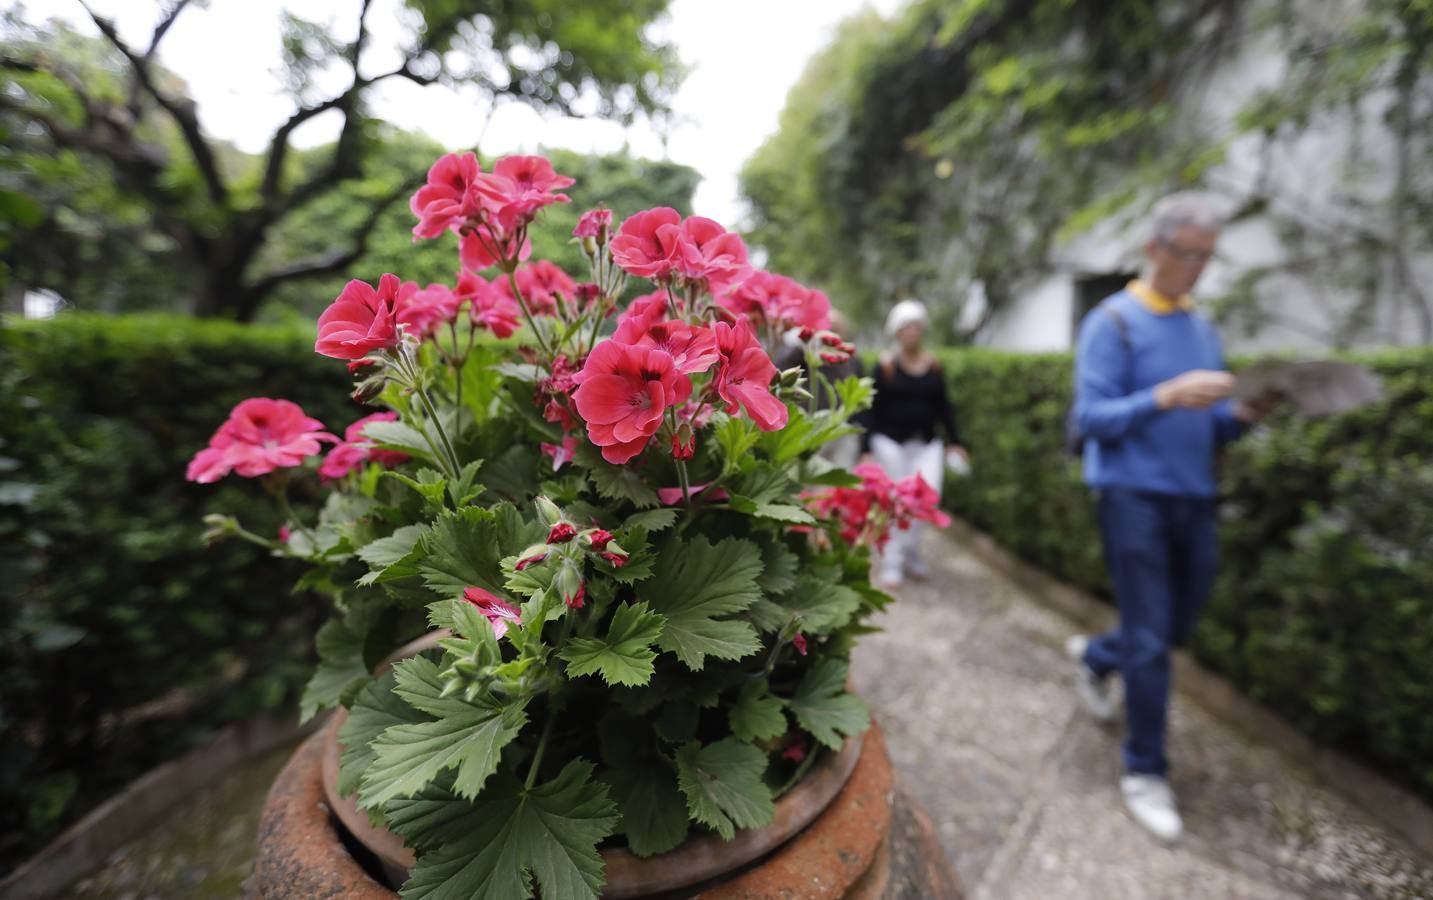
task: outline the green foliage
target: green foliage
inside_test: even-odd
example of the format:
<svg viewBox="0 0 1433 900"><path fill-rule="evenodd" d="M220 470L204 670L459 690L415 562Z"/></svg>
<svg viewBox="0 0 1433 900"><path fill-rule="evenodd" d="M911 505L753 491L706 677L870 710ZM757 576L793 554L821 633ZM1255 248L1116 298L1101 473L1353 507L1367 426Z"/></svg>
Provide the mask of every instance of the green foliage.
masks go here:
<svg viewBox="0 0 1433 900"><path fill-rule="evenodd" d="M1433 436L1433 356L1427 350L1358 356L1385 377L1386 400L1373 407L1330 420L1310 421L1282 415L1226 450L1221 469L1221 574L1196 636L1193 648L1201 660L1318 740L1350 750L1433 796L1433 605L1433 477L1426 451ZM1024 356L969 350L945 355L944 363L975 468L973 476L948 482L947 504L1017 554L1081 587L1109 595L1091 503L1075 464L1064 452L1064 416L1070 396L1069 356Z"/></svg>
<svg viewBox="0 0 1433 900"><path fill-rule="evenodd" d="M256 485L235 483L205 488L182 481L187 461L238 401L254 394L290 398L337 431L365 412L345 397L343 374L311 354L311 334L155 317L130 319L70 314L54 321L0 327L0 581L8 586L0 595L0 704L6 720L0 734L0 857L28 849L129 778L201 741L220 723L293 702L304 679L319 608L308 596L291 593L299 568L240 542L219 552L202 549L195 524L205 513L236 513L262 535L273 535L282 520ZM325 693L341 692L347 680L340 678ZM63 798L51 787L59 783L71 785ZM307 509L313 498L300 494L300 508Z"/></svg>
<svg viewBox="0 0 1433 900"><path fill-rule="evenodd" d="M735 835L735 828L756 828L769 824L774 816L774 805L763 778L767 765L767 756L759 749L734 737L703 746L696 742L687 743L677 753L679 788L686 797L691 818L712 828L727 841Z"/></svg>
<svg viewBox="0 0 1433 900"><path fill-rule="evenodd" d="M689 669L702 670L707 657L735 661L755 652L759 645L756 634L749 623L729 617L748 608L762 596L756 582L761 570L759 547L747 541L729 538L713 545L703 535L686 540L674 535L665 542L658 558L654 578L639 591L655 611L666 617L659 641L661 647L676 654Z"/></svg>
<svg viewBox="0 0 1433 900"><path fill-rule="evenodd" d="M654 672L655 653L651 648L662 633L665 617L648 611L646 603L622 605L614 614L605 639L577 638L570 642L559 655L568 665L567 671L570 676L597 674L609 685L639 686L647 683Z"/></svg>

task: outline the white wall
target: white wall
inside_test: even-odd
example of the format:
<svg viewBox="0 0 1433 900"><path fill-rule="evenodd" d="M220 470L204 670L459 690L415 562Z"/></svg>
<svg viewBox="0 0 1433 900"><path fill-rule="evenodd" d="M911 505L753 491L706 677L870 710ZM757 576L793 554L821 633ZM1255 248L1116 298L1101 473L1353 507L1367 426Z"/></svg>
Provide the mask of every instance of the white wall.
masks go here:
<svg viewBox="0 0 1433 900"><path fill-rule="evenodd" d="M1071 346L1074 309L1074 290L1072 277L1063 274L1047 277L1027 291L1021 292L1018 299L998 312L981 332L977 342L983 345L1023 352L1045 352L1066 350Z"/></svg>

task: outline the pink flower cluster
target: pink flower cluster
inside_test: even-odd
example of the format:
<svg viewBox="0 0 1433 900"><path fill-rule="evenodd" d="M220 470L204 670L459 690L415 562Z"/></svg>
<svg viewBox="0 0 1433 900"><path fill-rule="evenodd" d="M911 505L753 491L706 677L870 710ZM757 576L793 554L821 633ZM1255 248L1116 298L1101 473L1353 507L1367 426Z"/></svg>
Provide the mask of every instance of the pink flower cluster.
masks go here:
<svg viewBox="0 0 1433 900"><path fill-rule="evenodd" d="M748 317L759 326L769 325L780 331L796 328L807 328L817 331L831 328L829 297L823 292L805 287L788 277L763 271L756 271L718 297L718 304L736 315Z"/></svg>
<svg viewBox="0 0 1433 900"><path fill-rule="evenodd" d="M747 250L741 238L713 220L695 216L683 219L677 211L668 207L658 207L635 214L624 221L610 243L612 256L617 265L632 275L648 278L663 284L671 284L678 276L687 284L705 285L717 290L741 280L750 271L747 262Z"/></svg>
<svg viewBox="0 0 1433 900"><path fill-rule="evenodd" d="M345 429L344 439L328 452L318 470L320 477L325 481L336 480L362 467L364 463L371 460L387 467L395 466L409 459L408 455L396 451L379 449L363 435L364 428L371 423L397 420L397 414L392 412L379 412L360 418Z"/></svg>
<svg viewBox="0 0 1433 900"><path fill-rule="evenodd" d="M419 220L413 231L415 238L434 238L449 230L460 236L460 258L465 269L477 271L500 264L508 271L532 252L526 229L540 209L553 203L569 202L570 198L558 191L574 183L571 178L557 174L548 160L537 156L511 156L498 160L491 173L483 173L474 153L444 155L430 168L426 185L414 194L409 206Z"/></svg>
<svg viewBox="0 0 1433 900"><path fill-rule="evenodd" d="M692 376L715 368L703 394L703 402L724 402L728 413L744 410L764 431L778 430L787 424L787 407L769 390L776 368L744 318L731 325L721 321L707 327L676 320L647 323L636 317L625 319L612 339L597 345L573 380L578 385L571 398L586 425L589 439L601 448L604 460L622 465L641 453L661 426L669 408L681 408L693 394ZM695 448L688 440L677 448L684 455Z"/></svg>
<svg viewBox="0 0 1433 900"><path fill-rule="evenodd" d="M258 397L245 400L234 407L227 419L210 439L208 446L197 453L187 467L186 480L209 484L232 472L244 477L257 477L278 469L299 466L308 457L320 454L322 441L338 442L338 437L324 431L322 422L305 415L299 405L287 400Z"/></svg>
<svg viewBox="0 0 1433 900"><path fill-rule="evenodd" d="M812 512L822 518L834 518L839 525L841 538L851 544L864 543L882 549L887 542L891 527L908 529L915 520L926 521L943 528L950 524L950 517L938 508L939 498L934 489L917 473L896 483L876 464L866 463L856 467L852 472L863 480L859 487L834 487L810 495L805 499Z"/></svg>

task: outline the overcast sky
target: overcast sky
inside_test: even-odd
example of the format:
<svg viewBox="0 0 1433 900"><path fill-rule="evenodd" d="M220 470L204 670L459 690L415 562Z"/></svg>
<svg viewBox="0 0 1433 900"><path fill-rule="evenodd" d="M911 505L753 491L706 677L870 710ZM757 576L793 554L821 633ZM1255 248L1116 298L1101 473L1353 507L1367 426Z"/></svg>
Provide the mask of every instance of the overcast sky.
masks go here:
<svg viewBox="0 0 1433 900"><path fill-rule="evenodd" d="M373 96L375 113L403 128L425 132L452 149L472 145L481 137L484 156L554 145L582 151L612 151L627 143L639 154L672 159L695 167L703 176L693 211L732 224L741 216L735 177L742 163L775 128L785 96L809 57L828 42L837 22L867 6L889 16L904 0L671 0L670 19L662 26L691 72L673 101L678 121L664 150L659 136L644 122L626 129L611 122L543 117L518 103L501 106L482 134L487 108L479 98L434 86L424 88L394 79L380 85ZM187 9L161 44L160 61L186 79L199 106L203 126L211 135L232 141L245 151L256 151L294 108L279 86L279 10L287 9L307 19L332 22L335 36L351 40L357 0L211 0L207 9ZM154 0L93 0L95 8L114 19L129 42L144 46L162 7ZM380 71L393 65L392 46L381 35L396 32L398 0L376 0L369 18L374 39L364 71ZM52 11L97 34L75 0L46 0L27 4L31 15ZM295 133L293 142L304 147L333 139L339 120L317 116Z"/></svg>

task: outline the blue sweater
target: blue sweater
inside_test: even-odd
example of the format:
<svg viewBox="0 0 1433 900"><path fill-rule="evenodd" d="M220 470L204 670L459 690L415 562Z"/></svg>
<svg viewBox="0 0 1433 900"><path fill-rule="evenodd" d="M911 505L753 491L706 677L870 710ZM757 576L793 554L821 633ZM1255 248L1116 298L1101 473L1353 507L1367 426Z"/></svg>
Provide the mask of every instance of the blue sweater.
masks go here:
<svg viewBox="0 0 1433 900"><path fill-rule="evenodd" d="M1127 289L1106 299L1084 319L1078 338L1074 413L1078 432L1086 437L1083 456L1085 481L1092 487L1124 487L1183 497L1211 497L1215 495L1214 454L1218 443L1239 437L1244 427L1234 416L1227 400L1202 411L1182 408L1160 411L1155 404L1154 386L1191 369L1224 369L1222 345L1212 325L1198 314L1176 309L1167 313L1155 313ZM1122 335L1111 309L1123 320L1127 341Z"/></svg>

